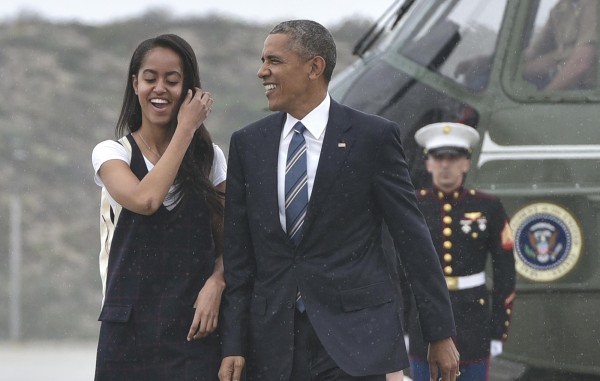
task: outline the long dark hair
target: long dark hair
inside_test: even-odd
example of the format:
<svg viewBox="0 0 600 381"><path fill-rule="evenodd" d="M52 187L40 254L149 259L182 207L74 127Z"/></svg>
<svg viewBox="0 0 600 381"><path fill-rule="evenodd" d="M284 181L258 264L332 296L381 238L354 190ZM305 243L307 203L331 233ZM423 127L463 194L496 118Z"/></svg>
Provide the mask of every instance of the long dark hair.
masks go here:
<svg viewBox="0 0 600 381"><path fill-rule="evenodd" d="M172 135L177 125L177 116L179 108L187 93L188 89L201 88L199 72L196 56L191 46L182 38L173 34L165 34L141 42L133 53L128 70L127 81L121 112L115 130L117 139L127 133L133 133L141 127L142 119L142 112L140 103L133 89L133 77L138 75L139 70L147 54L152 48L159 47L171 49L180 57L183 68L183 92L167 128ZM194 195L204 198L212 212L222 215L223 211L222 200L223 194L216 189L209 179L213 162L214 150L211 137L203 123L195 133L187 150L175 180L176 193L184 200L190 195Z"/></svg>

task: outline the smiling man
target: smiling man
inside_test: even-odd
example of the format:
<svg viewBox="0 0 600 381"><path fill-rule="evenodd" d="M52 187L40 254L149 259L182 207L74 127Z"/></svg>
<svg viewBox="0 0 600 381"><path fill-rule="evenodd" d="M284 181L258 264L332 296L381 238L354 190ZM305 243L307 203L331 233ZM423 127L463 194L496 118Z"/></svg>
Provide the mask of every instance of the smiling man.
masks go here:
<svg viewBox="0 0 600 381"><path fill-rule="evenodd" d="M234 133L230 143L225 219L225 262L226 291L222 314L223 360L219 376L222 381L240 380L241 370L247 362L247 380L274 381L341 380L382 381L400 379L408 363L402 332L401 304L382 246L382 225L385 221L395 241L418 304L425 339L430 343L430 362L443 381L454 381L458 368L458 355L451 338L455 333L448 292L425 221L418 208L403 153L398 125L383 118L362 113L339 104L331 99L327 90L336 63L336 47L331 35L321 24L306 20L293 20L276 25L265 40L258 76L263 84L271 115Z"/></svg>

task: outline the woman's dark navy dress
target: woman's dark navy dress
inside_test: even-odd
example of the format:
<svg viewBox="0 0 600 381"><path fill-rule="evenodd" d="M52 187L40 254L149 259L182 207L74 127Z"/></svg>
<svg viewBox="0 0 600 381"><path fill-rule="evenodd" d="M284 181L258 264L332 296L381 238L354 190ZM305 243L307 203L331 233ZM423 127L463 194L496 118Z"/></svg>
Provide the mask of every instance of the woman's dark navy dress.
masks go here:
<svg viewBox="0 0 600 381"><path fill-rule="evenodd" d="M110 250L105 301L99 318L101 325L97 355L95 381L116 381L187 380L216 381L221 359L220 339L217 333L212 333L209 337L188 342L186 338L194 315L193 305L200 290L214 269L215 251L209 210L205 201L194 197L183 198L171 212L163 206L151 216L140 215L123 208L114 235ZM132 146L131 170L141 180L148 172L143 156L134 139L129 134L128 139Z"/></svg>

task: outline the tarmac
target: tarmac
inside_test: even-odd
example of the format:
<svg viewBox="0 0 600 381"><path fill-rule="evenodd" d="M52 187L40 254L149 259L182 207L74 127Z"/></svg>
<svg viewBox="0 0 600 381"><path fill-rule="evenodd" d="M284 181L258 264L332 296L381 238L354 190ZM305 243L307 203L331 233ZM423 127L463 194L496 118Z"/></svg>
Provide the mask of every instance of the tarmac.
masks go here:
<svg viewBox="0 0 600 381"><path fill-rule="evenodd" d="M96 343L92 342L46 342L24 343L0 342L0 381L49 381L57 380L64 381L92 381L94 376ZM494 359L491 366L490 381L513 381L520 372L515 366L498 359ZM404 381L411 381L406 376Z"/></svg>
<svg viewBox="0 0 600 381"><path fill-rule="evenodd" d="M94 377L96 343L65 343L61 342L21 343L0 342L0 381L92 381Z"/></svg>

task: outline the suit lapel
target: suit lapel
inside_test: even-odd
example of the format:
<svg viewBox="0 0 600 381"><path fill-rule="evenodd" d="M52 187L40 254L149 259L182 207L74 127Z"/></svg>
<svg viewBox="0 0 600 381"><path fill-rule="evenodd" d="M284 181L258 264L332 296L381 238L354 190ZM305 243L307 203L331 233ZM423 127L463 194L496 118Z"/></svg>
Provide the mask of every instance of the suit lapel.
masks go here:
<svg viewBox="0 0 600 381"><path fill-rule="evenodd" d="M315 217L321 208L320 205L328 194L329 190L336 180L340 172L340 169L351 149L355 138L348 133L351 128L351 122L347 116L342 106L332 100L330 108L329 120L326 129L323 144L320 155L319 162L304 224L304 235L308 234Z"/></svg>
<svg viewBox="0 0 600 381"><path fill-rule="evenodd" d="M281 226L279 215L279 209L277 189L277 177L278 157L281 133L285 120L286 113L279 113L276 118L275 123L266 123L260 128L263 141L257 142L256 149L261 152L258 156L262 159L255 165L259 165L259 177L262 181L264 211L275 211L269 214L269 218L265 223L271 226L274 231L279 231L282 239L289 240L285 231Z"/></svg>

